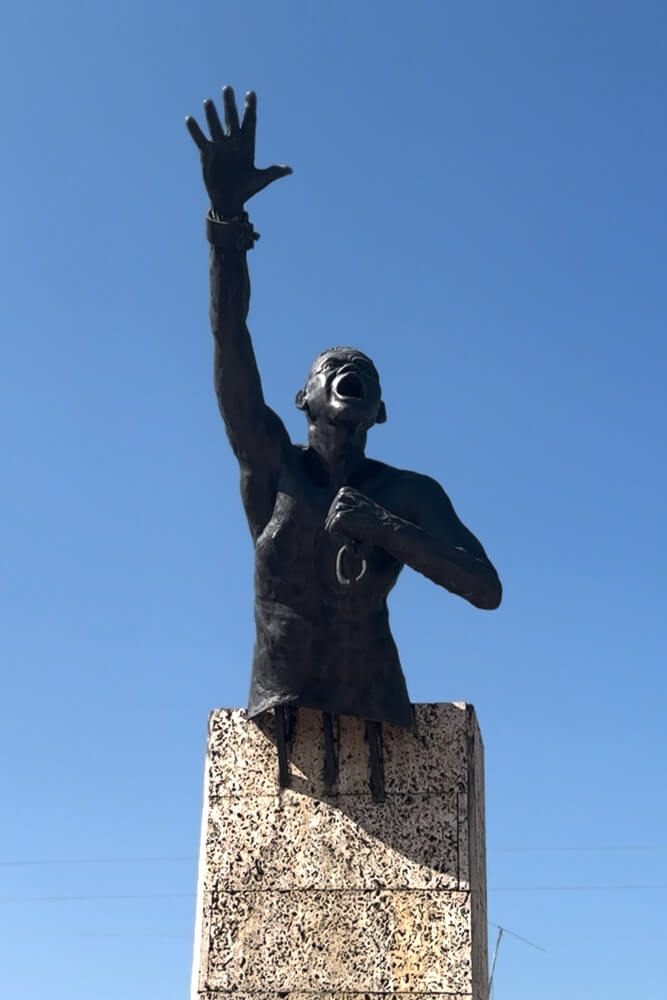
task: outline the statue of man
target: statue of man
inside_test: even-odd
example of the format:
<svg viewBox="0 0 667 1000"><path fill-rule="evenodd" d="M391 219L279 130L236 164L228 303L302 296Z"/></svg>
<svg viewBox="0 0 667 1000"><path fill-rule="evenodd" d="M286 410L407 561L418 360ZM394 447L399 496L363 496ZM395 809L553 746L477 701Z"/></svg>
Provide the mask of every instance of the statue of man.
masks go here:
<svg viewBox="0 0 667 1000"><path fill-rule="evenodd" d="M387 419L376 365L361 351L348 347L333 347L317 356L295 402L308 421L308 445L293 445L279 416L266 404L246 320L250 293L246 255L257 237L243 208L246 201L272 182L291 173L287 166L254 167L256 96L248 92L241 124L231 86L223 89L224 129L211 99L204 104L210 140L192 117L185 123L201 154L204 180L212 205L205 224L210 244L210 315L215 347L215 390L230 443L240 466L242 499L255 547L255 614L257 631L248 709L250 717L279 706L298 706L410 727L411 706L388 619L387 597L405 564L481 609L496 609L502 597L499 579L482 546L458 518L445 492L433 479L368 458L364 452L368 430Z"/></svg>

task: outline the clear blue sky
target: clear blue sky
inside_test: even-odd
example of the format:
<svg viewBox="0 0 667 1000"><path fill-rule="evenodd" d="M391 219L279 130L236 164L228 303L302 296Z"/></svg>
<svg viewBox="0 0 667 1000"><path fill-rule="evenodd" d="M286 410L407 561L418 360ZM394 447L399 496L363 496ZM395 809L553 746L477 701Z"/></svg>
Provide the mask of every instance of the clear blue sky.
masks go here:
<svg viewBox="0 0 667 1000"><path fill-rule="evenodd" d="M500 569L506 597L499 613L483 614L406 571L392 599L392 619L413 700L465 699L476 704L486 743L490 918L548 949L546 955L507 937L497 966L496 1000L615 1000L664 994L667 875L665 694L665 376L667 197L667 8L660 2L308 2L12 2L3 8L0 34L3 116L1 263L2 303L3 508L0 937L2 993L28 1000L182 999L189 979L205 726L209 708L245 703L252 642L251 544L238 499L237 476L212 393L203 190L197 154L182 123L226 82L259 93L258 164L290 162L295 174L258 196L250 211L263 238L251 257L253 297L250 321L268 399L300 441L303 419L292 403L312 356L331 343L349 342L372 354L381 372L390 420L369 437L369 454L437 477ZM173 859L96 864L16 865L13 861Z"/></svg>

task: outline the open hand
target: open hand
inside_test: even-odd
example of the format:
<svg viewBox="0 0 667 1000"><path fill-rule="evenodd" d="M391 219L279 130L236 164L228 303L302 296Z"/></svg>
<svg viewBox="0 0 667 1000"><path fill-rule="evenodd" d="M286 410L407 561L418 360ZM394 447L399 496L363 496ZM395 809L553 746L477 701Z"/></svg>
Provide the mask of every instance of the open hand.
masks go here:
<svg viewBox="0 0 667 1000"><path fill-rule="evenodd" d="M240 125L233 89L227 85L222 91L226 132L223 128L214 103L210 98L204 102L205 114L211 137L210 141L192 116L186 117L186 127L200 151L204 180L214 212L223 218L236 218L242 214L245 202L275 180L293 173L290 167L276 165L263 169L258 169L254 166L256 119L256 94L251 91L246 94L243 120Z"/></svg>
<svg viewBox="0 0 667 1000"><path fill-rule="evenodd" d="M337 493L330 507L325 523L325 531L334 534L339 534L351 540L359 542L375 543L387 512L372 500L352 487L342 487Z"/></svg>

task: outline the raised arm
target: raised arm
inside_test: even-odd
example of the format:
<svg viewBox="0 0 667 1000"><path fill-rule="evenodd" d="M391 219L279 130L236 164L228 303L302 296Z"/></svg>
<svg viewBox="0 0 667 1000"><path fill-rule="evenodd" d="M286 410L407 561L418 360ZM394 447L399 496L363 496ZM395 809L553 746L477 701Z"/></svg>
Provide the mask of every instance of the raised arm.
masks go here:
<svg viewBox="0 0 667 1000"><path fill-rule="evenodd" d="M274 166L259 170L254 165L256 114L256 96L251 92L246 95L243 120L240 124L232 87L224 87L223 94L226 130L222 125L213 101L204 101L204 108L211 138L207 138L193 117L186 118L186 127L200 151L204 182L212 204L205 223L210 246L210 317L215 346L214 375L216 395L232 448L243 469L271 471L288 441L287 433L279 417L265 404L260 378L246 321L249 305L250 287L246 256L258 237L244 210L245 202L273 181L290 173L290 167Z"/></svg>

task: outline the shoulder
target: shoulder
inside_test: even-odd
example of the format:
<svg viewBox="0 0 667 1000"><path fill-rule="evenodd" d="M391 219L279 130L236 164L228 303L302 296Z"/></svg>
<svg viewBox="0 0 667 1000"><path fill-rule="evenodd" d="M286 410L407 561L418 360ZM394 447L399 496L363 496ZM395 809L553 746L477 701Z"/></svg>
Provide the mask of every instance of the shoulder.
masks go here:
<svg viewBox="0 0 667 1000"><path fill-rule="evenodd" d="M390 481L403 491L410 491L428 496L447 496L443 488L435 479L430 476L410 470L394 467L382 462L372 460L371 464L376 468L375 474L380 478Z"/></svg>
<svg viewBox="0 0 667 1000"><path fill-rule="evenodd" d="M373 481L390 493L392 499L396 505L395 509L400 508L404 516L412 515L411 520L418 520L420 514L429 509L438 508L441 513L452 509L450 500L442 486L433 477L410 470L398 468L379 461L369 460L370 470Z"/></svg>

